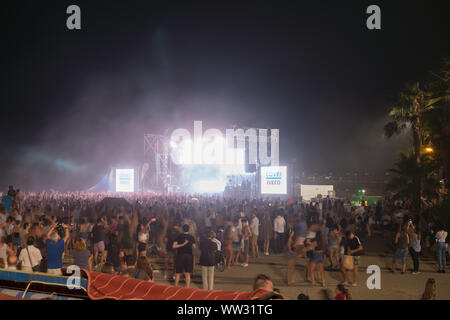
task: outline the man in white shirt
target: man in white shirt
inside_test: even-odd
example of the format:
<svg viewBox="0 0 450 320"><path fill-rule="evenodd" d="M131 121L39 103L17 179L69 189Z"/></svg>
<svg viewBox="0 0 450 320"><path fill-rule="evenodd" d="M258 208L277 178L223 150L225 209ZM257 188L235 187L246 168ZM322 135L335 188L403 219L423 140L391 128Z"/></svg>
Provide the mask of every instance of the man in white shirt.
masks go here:
<svg viewBox="0 0 450 320"><path fill-rule="evenodd" d="M40 251L38 248L34 247L34 239L33 237L29 237L27 241L27 247L22 249L19 255L19 261L21 262L22 270L25 271L32 272L33 270L32 268L39 265L42 259L42 256Z"/></svg>
<svg viewBox="0 0 450 320"><path fill-rule="evenodd" d="M284 238L285 232L286 221L282 215L283 214L282 210L280 210L277 215L277 216L274 221L274 229L275 247L274 249L275 253L281 253L283 249Z"/></svg>
<svg viewBox="0 0 450 320"><path fill-rule="evenodd" d="M259 256L258 242L259 230L259 220L256 215L256 212L253 212L251 221L250 225L250 229L252 233L251 245L252 251L252 255L254 258L258 258Z"/></svg>

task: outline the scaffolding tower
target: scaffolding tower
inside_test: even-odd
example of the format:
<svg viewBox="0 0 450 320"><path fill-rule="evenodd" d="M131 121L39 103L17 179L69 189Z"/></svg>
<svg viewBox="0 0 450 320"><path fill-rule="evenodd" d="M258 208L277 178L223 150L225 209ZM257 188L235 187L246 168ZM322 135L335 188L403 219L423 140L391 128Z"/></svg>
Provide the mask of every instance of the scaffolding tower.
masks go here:
<svg viewBox="0 0 450 320"><path fill-rule="evenodd" d="M154 134L144 134L144 164L148 169L143 173L142 184L142 191L153 191L166 193L168 189L170 179L169 160L169 142L166 136Z"/></svg>

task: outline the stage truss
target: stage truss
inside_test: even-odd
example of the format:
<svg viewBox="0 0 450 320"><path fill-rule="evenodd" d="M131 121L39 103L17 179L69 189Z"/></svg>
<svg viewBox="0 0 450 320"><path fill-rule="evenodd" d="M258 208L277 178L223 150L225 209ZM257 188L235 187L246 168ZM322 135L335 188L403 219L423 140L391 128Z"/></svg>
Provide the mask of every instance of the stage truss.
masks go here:
<svg viewBox="0 0 450 320"><path fill-rule="evenodd" d="M170 174L169 153L169 143L168 138L162 135L152 134L144 134L144 163L148 169L144 173L142 179L142 191L148 191L167 192L171 176Z"/></svg>
<svg viewBox="0 0 450 320"><path fill-rule="evenodd" d="M170 192L172 186L179 184L177 171L177 166L171 166L169 156L169 137L165 135L151 134L144 134L144 164L141 169L141 191L152 191L166 193ZM252 185L252 191L253 195L259 194L260 185L259 184L259 154L258 156L255 173L256 173L255 181ZM231 126L235 129L242 129L245 131L251 127L245 127ZM268 145L267 147L269 151L271 147L271 139L266 140ZM258 132L262 128L253 128ZM243 141L235 137L236 141ZM270 137L270 130L267 130L269 134ZM246 138L244 138L244 143L246 142Z"/></svg>

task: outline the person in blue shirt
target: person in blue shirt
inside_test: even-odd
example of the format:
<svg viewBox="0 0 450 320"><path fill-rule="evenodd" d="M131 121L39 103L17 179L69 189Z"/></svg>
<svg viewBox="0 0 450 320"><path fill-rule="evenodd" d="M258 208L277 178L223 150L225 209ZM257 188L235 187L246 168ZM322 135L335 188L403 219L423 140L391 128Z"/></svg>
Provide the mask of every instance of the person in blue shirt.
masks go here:
<svg viewBox="0 0 450 320"><path fill-rule="evenodd" d="M13 198L9 195L6 195L2 197L1 200L2 207L8 212L6 213L11 213L12 207L12 202Z"/></svg>
<svg viewBox="0 0 450 320"><path fill-rule="evenodd" d="M46 244L47 260L47 273L58 275L62 275L61 269L63 265L62 261L63 259L64 246L69 237L68 226L64 224L60 224L64 229L65 234L62 240L56 229L57 229L58 224L54 224L46 234L44 237L44 243Z"/></svg>

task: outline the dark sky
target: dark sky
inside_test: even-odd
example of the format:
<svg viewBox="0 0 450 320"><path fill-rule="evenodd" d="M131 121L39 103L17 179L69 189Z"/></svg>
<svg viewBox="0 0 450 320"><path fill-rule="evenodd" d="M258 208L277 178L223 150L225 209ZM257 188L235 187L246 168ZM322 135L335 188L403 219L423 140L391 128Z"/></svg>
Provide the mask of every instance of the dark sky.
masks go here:
<svg viewBox="0 0 450 320"><path fill-rule="evenodd" d="M24 1L18 0L1 4L1 25L2 45L0 183L3 191L10 183L27 190L55 187L61 189L85 188L95 184L110 166L139 165L143 159L143 133L159 133L181 127L193 131L193 120L202 120L205 127L229 128L233 125L280 129L280 157L284 162L296 158L300 168L309 172L344 172L348 171L381 172L392 165L395 154L405 148L407 137L385 142L381 131L389 104L406 83L430 78L430 70L438 70L443 58L450 55L448 1L255 1L97 1ZM366 7L371 4L380 5L382 13L382 30L370 31L366 28ZM66 8L71 4L80 5L82 13L82 30L71 31L66 28Z"/></svg>

